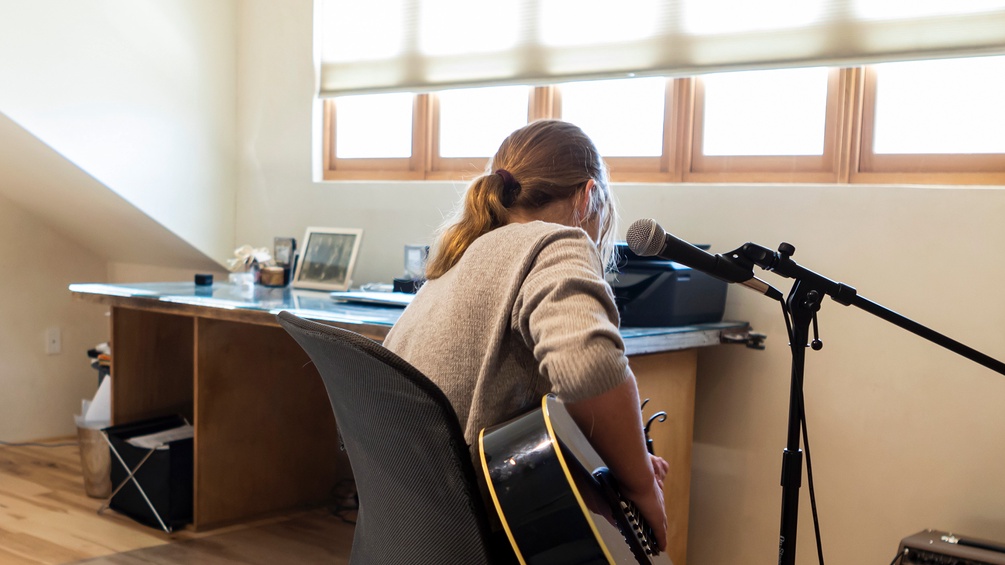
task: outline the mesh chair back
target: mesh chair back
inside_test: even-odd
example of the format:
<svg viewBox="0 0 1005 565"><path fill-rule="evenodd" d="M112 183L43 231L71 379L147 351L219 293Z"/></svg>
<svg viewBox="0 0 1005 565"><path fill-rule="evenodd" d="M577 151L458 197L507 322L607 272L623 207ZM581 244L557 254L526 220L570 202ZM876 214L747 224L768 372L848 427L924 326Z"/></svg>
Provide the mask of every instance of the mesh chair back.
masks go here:
<svg viewBox="0 0 1005 565"><path fill-rule="evenodd" d="M468 565L493 562L485 514L468 447L453 409L441 390L413 367L381 345L352 332L302 319L287 312L278 314L279 322L307 353L323 379L354 474L360 503L350 561L354 564L449 564Z"/></svg>

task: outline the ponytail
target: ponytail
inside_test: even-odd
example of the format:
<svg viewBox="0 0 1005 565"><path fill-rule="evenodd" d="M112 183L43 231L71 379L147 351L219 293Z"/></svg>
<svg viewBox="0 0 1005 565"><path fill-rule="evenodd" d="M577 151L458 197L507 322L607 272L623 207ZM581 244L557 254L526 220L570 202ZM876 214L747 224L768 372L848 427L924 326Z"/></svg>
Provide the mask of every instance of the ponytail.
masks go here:
<svg viewBox="0 0 1005 565"><path fill-rule="evenodd" d="M431 280L442 276L458 262L475 239L510 222L510 209L529 211L539 210L555 202L576 198L592 179L597 189L591 192L586 217L573 220L576 225L592 219L598 221L600 229L598 246L603 258L609 261L617 226L616 212L609 185L607 168L592 141L578 126L558 120L539 120L515 131L503 141L484 174L470 184L460 207L441 229L426 269L426 277Z"/></svg>
<svg viewBox="0 0 1005 565"><path fill-rule="evenodd" d="M426 267L426 278L433 279L440 277L456 264L474 240L488 232L504 225L509 222L509 212L504 204L506 181L499 174L486 174L474 180L467 190L462 206L448 222L441 229L441 234Z"/></svg>

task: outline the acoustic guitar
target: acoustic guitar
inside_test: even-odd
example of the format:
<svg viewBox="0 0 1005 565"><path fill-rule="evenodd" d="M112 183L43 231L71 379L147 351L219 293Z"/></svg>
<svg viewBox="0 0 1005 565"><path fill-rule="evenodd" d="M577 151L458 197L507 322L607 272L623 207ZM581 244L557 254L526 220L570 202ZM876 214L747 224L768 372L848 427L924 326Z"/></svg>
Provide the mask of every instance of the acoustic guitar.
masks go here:
<svg viewBox="0 0 1005 565"><path fill-rule="evenodd" d="M673 565L667 553L658 550L653 533L633 504L619 494L615 479L563 405L552 394L543 397L541 406L508 422L482 430L479 437L479 450L481 466L490 494L506 533L520 563L557 565L590 564Z"/></svg>

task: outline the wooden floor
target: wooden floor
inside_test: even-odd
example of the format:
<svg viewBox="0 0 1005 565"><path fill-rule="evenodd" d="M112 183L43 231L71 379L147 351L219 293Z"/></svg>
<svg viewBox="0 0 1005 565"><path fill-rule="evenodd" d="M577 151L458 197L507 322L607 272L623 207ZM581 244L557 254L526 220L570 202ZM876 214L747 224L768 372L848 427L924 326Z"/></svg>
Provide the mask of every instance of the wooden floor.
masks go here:
<svg viewBox="0 0 1005 565"><path fill-rule="evenodd" d="M55 447L20 447L0 446L0 563L7 565L66 564L84 562L90 565L107 564L193 563L208 564L269 564L281 562L341 564L347 563L353 528L324 509L275 519L199 533L184 530L169 534L137 523L113 511L96 514L104 500L89 498L84 491L79 453L76 445Z"/></svg>

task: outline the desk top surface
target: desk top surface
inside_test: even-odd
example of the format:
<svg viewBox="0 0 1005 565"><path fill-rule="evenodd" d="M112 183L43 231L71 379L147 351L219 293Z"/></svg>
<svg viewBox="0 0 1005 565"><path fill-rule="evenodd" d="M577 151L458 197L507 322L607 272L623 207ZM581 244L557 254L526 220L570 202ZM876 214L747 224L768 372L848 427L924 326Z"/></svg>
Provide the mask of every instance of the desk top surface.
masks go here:
<svg viewBox="0 0 1005 565"><path fill-rule="evenodd" d="M285 310L303 318L333 323L378 339L382 339L404 310L400 307L346 302L333 299L329 292L260 286L246 287L229 283L215 283L211 286L197 286L189 282L167 282L163 283L102 284L71 284L68 289L81 299L113 306L275 325L275 315ZM744 322L719 322L684 326L639 328L625 326L621 331L629 356L713 345L729 341L742 341L749 332L749 325Z"/></svg>

